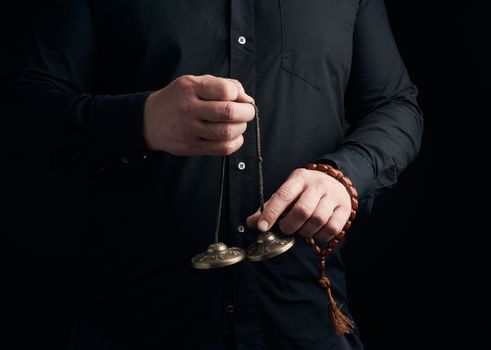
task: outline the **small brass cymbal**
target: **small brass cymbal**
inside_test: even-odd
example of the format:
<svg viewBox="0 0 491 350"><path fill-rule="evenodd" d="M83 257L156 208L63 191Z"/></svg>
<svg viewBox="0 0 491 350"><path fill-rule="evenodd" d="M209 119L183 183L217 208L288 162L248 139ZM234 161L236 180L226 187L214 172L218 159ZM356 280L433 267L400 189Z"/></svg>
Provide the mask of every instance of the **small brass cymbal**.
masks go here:
<svg viewBox="0 0 491 350"><path fill-rule="evenodd" d="M281 254L285 252L291 248L295 244L294 236L278 235L270 231L259 234L257 238L255 243L251 244L247 249L246 252L248 259L255 262L265 260Z"/></svg>
<svg viewBox="0 0 491 350"><path fill-rule="evenodd" d="M210 269L223 267L235 264L245 259L245 254L243 250L239 248L235 247L229 247L223 243L219 242L210 245L206 251L197 255L192 258L192 266L197 269Z"/></svg>

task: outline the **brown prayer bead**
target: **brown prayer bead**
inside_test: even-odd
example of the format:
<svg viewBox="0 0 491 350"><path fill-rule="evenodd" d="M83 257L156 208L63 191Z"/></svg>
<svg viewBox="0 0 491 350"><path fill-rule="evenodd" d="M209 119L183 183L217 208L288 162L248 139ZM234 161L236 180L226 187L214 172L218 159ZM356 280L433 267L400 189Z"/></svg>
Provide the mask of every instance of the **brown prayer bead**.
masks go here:
<svg viewBox="0 0 491 350"><path fill-rule="evenodd" d="M339 241L343 240L345 236L346 232L347 229L345 229L341 231L336 237Z"/></svg>
<svg viewBox="0 0 491 350"><path fill-rule="evenodd" d="M339 174L339 172L335 169L331 167L329 167L325 172L330 176L336 178Z"/></svg>
<svg viewBox="0 0 491 350"><path fill-rule="evenodd" d="M329 167L328 165L324 164L318 164L317 166L317 170L322 171L320 172L324 172L328 171Z"/></svg>
<svg viewBox="0 0 491 350"><path fill-rule="evenodd" d="M352 221L348 220L343 228L344 231L346 231L350 229L352 224Z"/></svg>
<svg viewBox="0 0 491 350"><path fill-rule="evenodd" d="M328 246L333 249L336 247L339 241L337 238L333 238L329 243L329 245Z"/></svg>
<svg viewBox="0 0 491 350"><path fill-rule="evenodd" d="M356 217L356 211L354 210L352 210L351 213L349 220L351 221L355 221L354 220Z"/></svg>
<svg viewBox="0 0 491 350"><path fill-rule="evenodd" d="M359 206L359 203L357 199L353 197L351 199L351 206L353 210L357 210Z"/></svg>
<svg viewBox="0 0 491 350"><path fill-rule="evenodd" d="M326 256L332 253L333 249L329 247L327 247L323 249L321 253L324 256Z"/></svg>
<svg viewBox="0 0 491 350"><path fill-rule="evenodd" d="M358 196L357 192L355 188L351 186L349 186L345 188L347 189L347 190L350 196L350 197L355 198L359 197Z"/></svg>
<svg viewBox="0 0 491 350"><path fill-rule="evenodd" d="M352 182L346 177L344 176L338 179L338 181L346 187L348 187L352 186Z"/></svg>

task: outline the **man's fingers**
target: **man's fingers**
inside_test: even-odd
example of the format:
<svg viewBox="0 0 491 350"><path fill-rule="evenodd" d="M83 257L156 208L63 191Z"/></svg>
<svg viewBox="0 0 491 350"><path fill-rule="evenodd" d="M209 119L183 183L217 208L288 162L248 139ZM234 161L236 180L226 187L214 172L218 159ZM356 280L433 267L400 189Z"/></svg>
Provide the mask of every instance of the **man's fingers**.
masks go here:
<svg viewBox="0 0 491 350"><path fill-rule="evenodd" d="M252 104L248 103L224 101L204 101L198 100L193 102L194 104L191 111L197 118L203 121L233 123L248 122L254 119L255 114L255 110Z"/></svg>
<svg viewBox="0 0 491 350"><path fill-rule="evenodd" d="M224 141L212 141L203 139L197 142L195 146L199 151L201 155L220 156L229 155L237 151L244 143L244 139L242 135L239 135L238 137L232 140Z"/></svg>
<svg viewBox="0 0 491 350"><path fill-rule="evenodd" d="M260 231L266 232L277 220L280 216L288 207L291 203L295 201L302 192L305 185L303 179L297 176L289 177L272 196L267 205L265 204L264 210L259 219L257 227Z"/></svg>
<svg viewBox="0 0 491 350"><path fill-rule="evenodd" d="M349 217L349 212L346 210L339 207L336 208L326 224L320 229L316 235L316 239L323 241L329 241L334 237L341 232Z"/></svg>
<svg viewBox="0 0 491 350"><path fill-rule="evenodd" d="M298 230L310 219L316 208L321 198L321 194L317 191L311 188L307 188L301 195L283 219L280 220L279 225L282 232L288 234L293 234Z"/></svg>
<svg viewBox="0 0 491 350"><path fill-rule="evenodd" d="M235 139L246 131L247 123L223 123L205 122L199 121L194 131L195 136L208 140L215 141L226 141Z"/></svg>
<svg viewBox="0 0 491 350"><path fill-rule="evenodd" d="M239 99L243 102L252 103L253 101L252 97L248 96L239 81L232 79L217 77L210 75L201 76L195 77L196 81L194 88L195 93L200 99L218 101L235 101Z"/></svg>
<svg viewBox="0 0 491 350"><path fill-rule="evenodd" d="M306 223L298 230L300 234L306 237L310 237L317 233L328 221L331 216L332 216L334 208L334 201L330 200L328 196L323 196L319 202L314 212Z"/></svg>
<svg viewBox="0 0 491 350"><path fill-rule="evenodd" d="M238 85L224 78L207 75L196 77L197 79L194 90L198 98L205 100L224 101L234 101L238 98L239 94L239 90Z"/></svg>

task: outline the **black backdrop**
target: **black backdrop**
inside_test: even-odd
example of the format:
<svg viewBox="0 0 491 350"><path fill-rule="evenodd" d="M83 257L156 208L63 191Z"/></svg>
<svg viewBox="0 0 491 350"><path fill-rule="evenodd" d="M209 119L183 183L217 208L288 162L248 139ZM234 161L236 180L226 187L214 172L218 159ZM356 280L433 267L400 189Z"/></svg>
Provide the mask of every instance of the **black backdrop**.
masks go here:
<svg viewBox="0 0 491 350"><path fill-rule="evenodd" d="M483 49L490 41L484 39L485 16L484 1L461 1L459 5L448 1L400 0L386 0L395 36L412 77L420 89L420 103L425 114L426 130L422 153L418 159L403 175L397 188L379 198L371 216L360 218L357 227L364 226L363 232L353 229L344 249L347 268L352 311L356 318L367 349L491 349L491 342L486 334L491 330L486 300L490 297L484 287L487 256L483 238L487 231L478 224L485 219L486 204L477 204L476 198L487 199L485 192L486 175L478 165L489 161L489 144L485 137L485 121L489 116L486 99ZM7 120L13 116L0 106L2 149L0 192L2 232L0 238L1 294L0 311L6 322L3 349L24 349L35 347L62 349L77 314L78 282L77 247L78 233L72 226L80 209L80 188L75 184L38 174L38 164L42 163L42 145L33 143L40 138L26 124L21 135L9 129ZM26 20L24 3L18 2L22 6L3 6L1 26L3 58L12 54L11 46L22 46L21 29ZM33 149L28 159L15 149Z"/></svg>

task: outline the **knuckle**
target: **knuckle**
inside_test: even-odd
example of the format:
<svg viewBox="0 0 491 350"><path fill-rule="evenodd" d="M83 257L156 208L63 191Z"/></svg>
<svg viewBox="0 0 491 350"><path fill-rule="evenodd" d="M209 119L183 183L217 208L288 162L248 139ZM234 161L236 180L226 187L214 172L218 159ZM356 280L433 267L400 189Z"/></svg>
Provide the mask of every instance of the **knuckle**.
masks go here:
<svg viewBox="0 0 491 350"><path fill-rule="evenodd" d="M292 209L292 213L297 219L306 220L310 217L310 209L307 205L303 204L298 204Z"/></svg>
<svg viewBox="0 0 491 350"><path fill-rule="evenodd" d="M270 220L267 221L272 221L276 218L280 216L281 213L275 208L267 208L265 211L265 217Z"/></svg>
<svg viewBox="0 0 491 350"><path fill-rule="evenodd" d="M182 75L175 80L175 84L176 84L180 87L185 89L188 88L192 87L192 86L194 82L193 77L190 75Z"/></svg>
<svg viewBox="0 0 491 350"><path fill-rule="evenodd" d="M329 234L334 235L338 234L340 231L339 225L335 222L331 222L330 220L325 226L325 227Z"/></svg>
<svg viewBox="0 0 491 350"><path fill-rule="evenodd" d="M316 192L320 193L325 194L331 193L330 188L330 184L328 183L326 183L321 180L320 181L316 181L314 184L314 188ZM323 174L319 172L321 176Z"/></svg>
<svg viewBox="0 0 491 350"><path fill-rule="evenodd" d="M229 79L227 79L238 87L242 86L241 85L241 82L240 84L239 80L231 78Z"/></svg>
<svg viewBox="0 0 491 350"><path fill-rule="evenodd" d="M304 184L305 182L306 176L307 178L305 171L307 170L305 169L296 169L291 173L289 178L294 181L301 184Z"/></svg>
<svg viewBox="0 0 491 350"><path fill-rule="evenodd" d="M227 125L223 125L220 129L219 134L220 139L226 140L230 140L232 139L233 131L231 126L226 124Z"/></svg>
<svg viewBox="0 0 491 350"><path fill-rule="evenodd" d="M307 173L308 175L309 170L307 169L302 168L298 168L294 170L292 174L296 177L304 179Z"/></svg>
<svg viewBox="0 0 491 350"><path fill-rule="evenodd" d="M280 200L285 201L289 201L292 199L292 195L291 191L287 188L280 188L275 194Z"/></svg>
<svg viewBox="0 0 491 350"><path fill-rule="evenodd" d="M236 99L238 94L238 90L237 86L233 83L224 79L220 82L219 86L219 90L221 93L223 99L226 100L234 100Z"/></svg>
<svg viewBox="0 0 491 350"><path fill-rule="evenodd" d="M319 213L315 213L310 217L310 221L312 225L317 227L322 226L326 223L326 220L325 216Z"/></svg>
<svg viewBox="0 0 491 350"><path fill-rule="evenodd" d="M234 106L233 103L229 102L228 101L225 105L224 110L224 116L226 119L227 120L233 120L235 112Z"/></svg>

